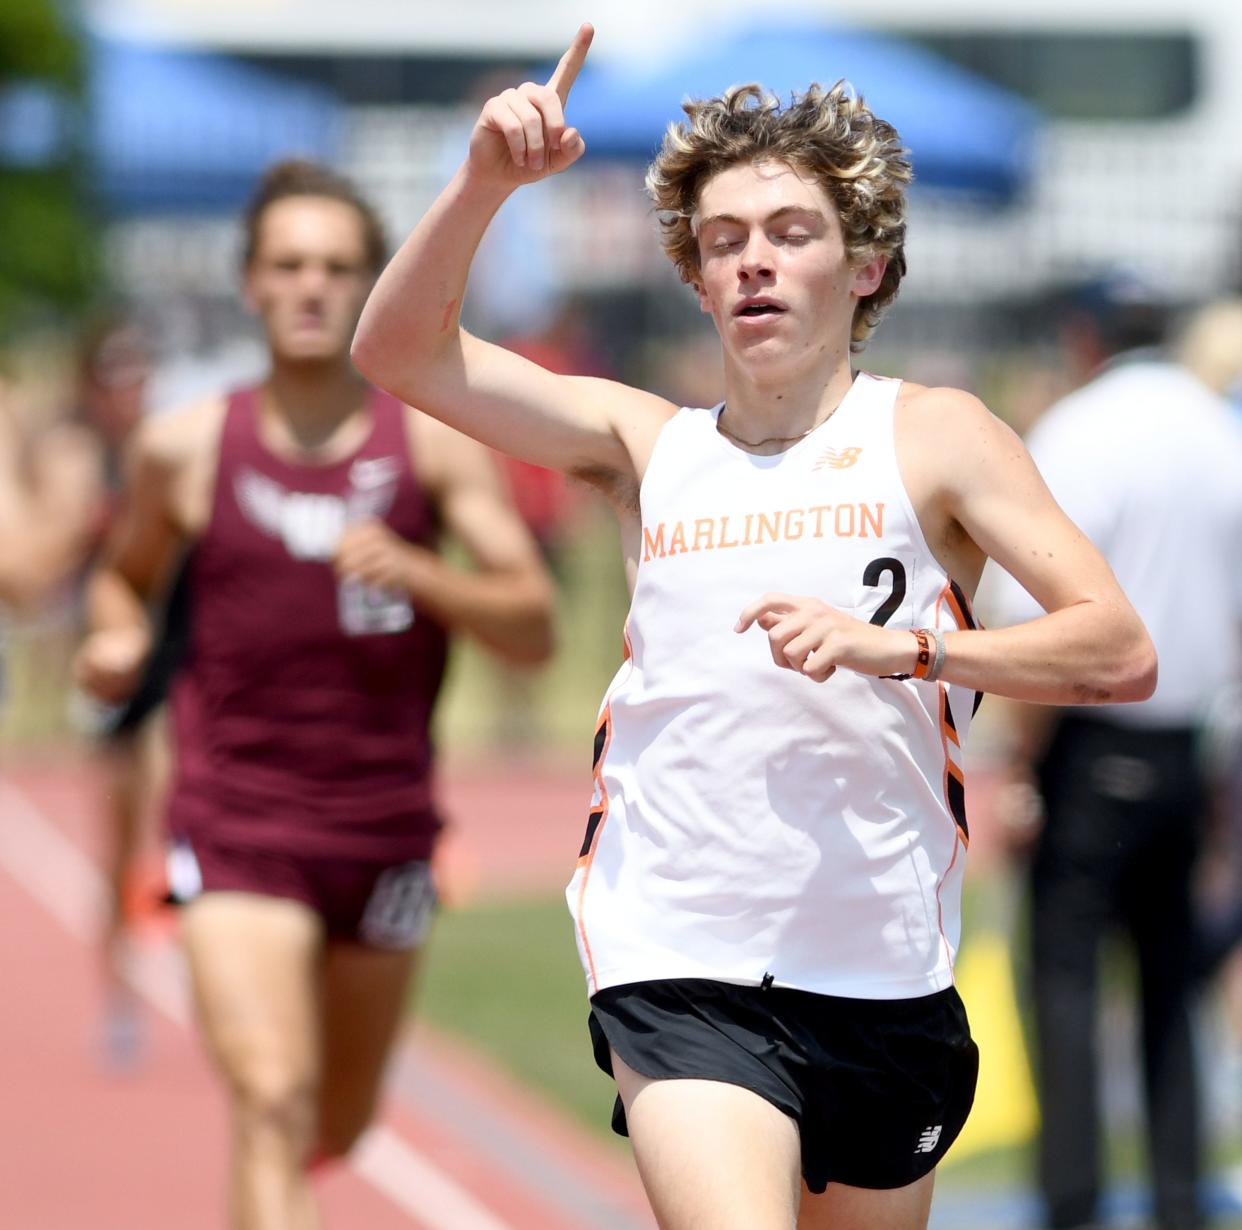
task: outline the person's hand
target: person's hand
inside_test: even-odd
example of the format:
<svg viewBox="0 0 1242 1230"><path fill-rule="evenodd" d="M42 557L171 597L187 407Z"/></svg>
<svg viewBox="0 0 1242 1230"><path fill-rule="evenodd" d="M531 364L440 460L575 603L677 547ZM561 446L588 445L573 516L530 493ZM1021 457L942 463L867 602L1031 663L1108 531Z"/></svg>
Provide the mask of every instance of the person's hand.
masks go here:
<svg viewBox="0 0 1242 1230"><path fill-rule="evenodd" d="M400 595L409 595L411 591L413 565L421 549L402 538L380 520L371 519L346 526L341 535L333 559L333 565L338 576L346 580L353 580Z"/></svg>
<svg viewBox="0 0 1242 1230"><path fill-rule="evenodd" d="M1029 857L1042 830L1045 818L1044 804L1031 766L1024 759L1012 758L1004 764L992 798L992 811L998 824L1003 846L1010 858L1016 862L1023 862Z"/></svg>
<svg viewBox="0 0 1242 1230"><path fill-rule="evenodd" d="M545 84L530 82L506 90L487 101L471 134L468 163L471 173L511 188L533 182L569 168L586 150L581 133L566 124L564 109L571 89L585 59L595 31L588 23L580 27L572 43Z"/></svg>
<svg viewBox="0 0 1242 1230"><path fill-rule="evenodd" d="M145 628L127 627L102 630L88 634L77 651L73 666L73 677L77 686L97 699L108 704L120 704L129 698L137 687L151 651L151 636Z"/></svg>
<svg viewBox="0 0 1242 1230"><path fill-rule="evenodd" d="M854 618L815 598L774 593L765 595L744 609L734 629L740 634L756 624L767 633L772 660L780 668L792 670L820 683L826 681L840 666L873 676L906 672L912 668L918 647L910 633L885 629Z"/></svg>

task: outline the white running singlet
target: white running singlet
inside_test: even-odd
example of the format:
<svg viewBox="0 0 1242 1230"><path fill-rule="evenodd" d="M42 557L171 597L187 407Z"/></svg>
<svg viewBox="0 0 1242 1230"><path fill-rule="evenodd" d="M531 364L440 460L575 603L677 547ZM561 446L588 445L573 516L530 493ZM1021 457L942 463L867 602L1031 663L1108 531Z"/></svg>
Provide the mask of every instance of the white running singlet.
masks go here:
<svg viewBox="0 0 1242 1230"><path fill-rule="evenodd" d="M842 668L823 684L774 665L763 630L733 631L741 610L769 591L814 596L856 617L892 628L974 627L966 598L932 557L896 466L892 412L901 383L862 373L831 418L778 456L755 456L733 446L716 429L720 409L682 409L662 428L641 487L642 548L626 633L627 656L603 699L596 740L595 792L581 857L567 891L590 993L620 983L690 976L878 1000L926 995L950 986L960 921L960 888L967 835L963 799L962 749L976 694L956 685L870 678Z"/></svg>

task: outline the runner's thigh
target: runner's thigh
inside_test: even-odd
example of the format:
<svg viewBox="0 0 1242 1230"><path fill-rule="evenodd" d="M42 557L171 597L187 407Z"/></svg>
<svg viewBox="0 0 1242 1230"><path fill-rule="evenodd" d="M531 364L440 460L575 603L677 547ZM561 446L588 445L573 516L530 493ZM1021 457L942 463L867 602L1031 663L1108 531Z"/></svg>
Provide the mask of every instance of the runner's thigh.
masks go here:
<svg viewBox="0 0 1242 1230"><path fill-rule="evenodd" d="M760 1096L744 1088L719 1081L692 1079L647 1079L629 1068L613 1051L612 1064L640 1174L662 1230L794 1230L800 1187L799 1135L794 1121Z"/></svg>
<svg viewBox="0 0 1242 1230"><path fill-rule="evenodd" d="M330 943L325 957L323 980L323 1051L320 1093L320 1148L334 1155L347 1150L372 1117L387 1057L405 1014L410 983L417 957L416 949L387 950L350 943Z"/></svg>
<svg viewBox="0 0 1242 1230"><path fill-rule="evenodd" d="M935 1172L931 1171L920 1179L902 1188L875 1190L830 1183L822 1194L816 1196L803 1187L801 1212L797 1224L797 1230L925 1230L929 1217Z"/></svg>
<svg viewBox="0 0 1242 1230"><path fill-rule="evenodd" d="M319 968L323 949L323 925L318 915L303 902L248 892L205 892L183 909L183 940L190 967L199 1017L211 1051L229 1078L250 1092L271 1097L315 1084L318 1067Z"/></svg>

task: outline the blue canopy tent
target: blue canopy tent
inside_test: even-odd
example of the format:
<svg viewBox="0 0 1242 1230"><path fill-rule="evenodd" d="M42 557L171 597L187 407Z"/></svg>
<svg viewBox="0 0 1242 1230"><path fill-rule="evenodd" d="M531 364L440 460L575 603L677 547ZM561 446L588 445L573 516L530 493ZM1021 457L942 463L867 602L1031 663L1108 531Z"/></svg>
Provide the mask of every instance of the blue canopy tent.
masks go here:
<svg viewBox="0 0 1242 1230"><path fill-rule="evenodd" d="M756 81L784 98L816 81L826 87L845 77L880 116L894 124L911 153L917 182L925 186L972 192L995 204L1012 200L1029 177L1038 113L1029 104L924 50L891 37L799 19L766 16L712 35L696 35L692 43L667 55L581 74L570 98L567 119L581 130L591 152L606 156L650 158L669 123L684 118L680 105L685 99L717 96L732 85Z"/></svg>
<svg viewBox="0 0 1242 1230"><path fill-rule="evenodd" d="M17 81L0 85L0 166L24 168L40 168L67 157L71 144L71 113L67 102L49 87L41 83L29 81Z"/></svg>
<svg viewBox="0 0 1242 1230"><path fill-rule="evenodd" d="M85 141L101 203L112 213L232 209L245 201L262 169L277 158L298 155L331 160L338 142L340 107L330 92L273 74L221 55L175 50L152 45L97 39L90 42Z"/></svg>

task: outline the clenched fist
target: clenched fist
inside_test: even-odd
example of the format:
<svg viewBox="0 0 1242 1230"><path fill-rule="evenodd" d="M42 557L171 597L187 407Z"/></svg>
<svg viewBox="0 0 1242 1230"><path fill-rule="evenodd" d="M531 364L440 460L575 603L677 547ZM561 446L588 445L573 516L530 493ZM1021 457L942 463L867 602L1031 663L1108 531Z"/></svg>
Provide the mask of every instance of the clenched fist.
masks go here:
<svg viewBox="0 0 1242 1230"><path fill-rule="evenodd" d="M347 526L341 534L333 560L335 571L342 579L358 581L397 594L408 595L411 589L411 566L414 556L422 549L408 542L379 520L372 519Z"/></svg>
<svg viewBox="0 0 1242 1230"><path fill-rule="evenodd" d="M107 704L120 704L130 697L137 687L151 651L151 636L145 628L127 627L95 631L85 638L75 657L73 670L74 680L81 689Z"/></svg>

